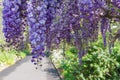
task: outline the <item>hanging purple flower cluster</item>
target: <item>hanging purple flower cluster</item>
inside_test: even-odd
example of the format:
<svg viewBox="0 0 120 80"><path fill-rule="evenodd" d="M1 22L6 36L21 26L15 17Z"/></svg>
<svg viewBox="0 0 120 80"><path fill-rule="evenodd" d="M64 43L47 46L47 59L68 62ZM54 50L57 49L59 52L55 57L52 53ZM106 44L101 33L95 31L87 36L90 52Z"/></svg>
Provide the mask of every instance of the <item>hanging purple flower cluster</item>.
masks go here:
<svg viewBox="0 0 120 80"><path fill-rule="evenodd" d="M45 1L35 0L30 0L28 4L28 8L27 13L28 11L28 16L27 21L28 19L28 25L30 26L29 28L29 32L30 36L29 37L32 49L32 55L33 53L32 61L34 64L38 64L36 63L39 62L41 60L41 56L44 56L44 52L46 43L45 44L46 38L46 32L45 34L46 28L45 24L47 19L46 16L47 11L46 13L47 5L49 3L45 3Z"/></svg>
<svg viewBox="0 0 120 80"><path fill-rule="evenodd" d="M120 0L112 0L112 4L117 7L120 8Z"/></svg>
<svg viewBox="0 0 120 80"><path fill-rule="evenodd" d="M71 42L72 36L74 34L71 33L72 29L72 27L76 25L76 23L80 22L79 21L78 14L79 16L77 5L77 0L70 0L72 1L68 0L64 0L62 3L62 5L60 7L59 11L59 15L57 16L60 16L59 23L58 21L59 25L58 25L60 28L56 30L59 30L59 35L61 40L63 40L63 39L67 41L67 42Z"/></svg>
<svg viewBox="0 0 120 80"><path fill-rule="evenodd" d="M47 0L46 2L48 3L47 8L46 12L47 11L46 17L47 19L45 26L46 26L46 33L45 31L46 35L46 46L48 50L49 51L53 43L56 42L57 45L57 41L59 44L58 38L59 37L55 35L57 35L57 30L56 29L58 28L54 28L56 27L52 24L54 24L54 20L56 17L56 10L59 8L60 4L59 6L60 1L58 0Z"/></svg>
<svg viewBox="0 0 120 80"><path fill-rule="evenodd" d="M24 29L22 25L22 18L20 10L21 12L20 8L21 2L20 0L4 0L3 2L3 6L4 6L2 13L3 11L3 31L6 38L6 42L7 42L11 45L13 45L17 47L18 47L21 42L23 39L23 35Z"/></svg>
<svg viewBox="0 0 120 80"><path fill-rule="evenodd" d="M106 45L106 36L105 36L107 31L110 26L110 24L109 26L111 20L118 20L119 18L112 15L114 15L119 16L120 14L118 11L118 9L113 6L117 6L119 9L119 5L120 1L118 0L101 0L103 1L99 0L79 0L79 7L81 15L80 15L82 27L84 31L82 31L82 38L91 39L91 38L94 39L94 38L96 39L98 35L98 31L99 33L98 28L100 23L101 25L101 32L103 36L104 45Z"/></svg>
<svg viewBox="0 0 120 80"><path fill-rule="evenodd" d="M99 31L100 28L102 36L103 37L103 41L105 46L107 45L106 34L107 30L110 30L110 22L113 21L120 21L120 11L119 13L120 5L120 0L4 0L3 3L4 8L3 9L3 23L4 27L3 30L5 34L6 40L9 43L17 47L23 39L23 33L25 29L26 26L29 26L29 38L32 50L33 58L32 56L32 61L35 65L36 64L43 58L40 57L44 56L44 51L46 50L50 50L54 45L58 45L63 41L69 42L73 41L75 42L75 46L79 49L79 58L80 58L85 54L87 53L87 48L90 42L96 41L98 37Z"/></svg>
<svg viewBox="0 0 120 80"><path fill-rule="evenodd" d="M21 9L22 22L24 23L22 23L25 28L28 24L27 23L27 0L21 0L20 11Z"/></svg>
<svg viewBox="0 0 120 80"><path fill-rule="evenodd" d="M95 39L91 36L94 36L95 38L95 35L93 35L98 33L95 33L95 30L98 30L98 21L100 20L98 15L97 15L99 12L98 13L99 9L99 5L98 5L91 0L79 0L79 8L81 15L80 13L81 22L82 26L81 24L82 29L81 27L82 31L82 38L87 39L93 39L91 38ZM97 32L99 31L96 31Z"/></svg>
<svg viewBox="0 0 120 80"><path fill-rule="evenodd" d="M80 12L80 22L79 20L80 24L80 31L75 30L77 31L76 33L80 36L78 37L77 35L77 38L81 37L77 40L78 48L80 52L79 53L79 58L81 59L83 55L83 54L87 53L87 48L89 44L92 40L92 42L97 40L99 32L99 28L100 26L102 37L103 37L103 41L105 48L107 45L106 34L107 30L110 30L110 23L112 20L117 21L119 21L120 17L118 16L120 16L119 9L119 5L120 1L118 0L78 0L78 5Z"/></svg>

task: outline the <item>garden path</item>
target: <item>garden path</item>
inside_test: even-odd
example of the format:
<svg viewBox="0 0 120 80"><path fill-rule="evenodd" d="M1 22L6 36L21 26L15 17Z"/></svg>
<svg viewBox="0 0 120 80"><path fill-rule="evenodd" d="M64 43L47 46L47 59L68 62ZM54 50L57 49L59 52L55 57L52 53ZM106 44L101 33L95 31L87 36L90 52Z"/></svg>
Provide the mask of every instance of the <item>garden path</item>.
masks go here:
<svg viewBox="0 0 120 80"><path fill-rule="evenodd" d="M6 69L1 72L0 73L0 80L60 80L56 70L54 67L52 63L49 59L45 57L42 62L43 66L42 67L38 67L38 69L35 69L35 66L31 63L30 58L31 60L31 56L27 56L26 58L20 61L19 61L14 65Z"/></svg>

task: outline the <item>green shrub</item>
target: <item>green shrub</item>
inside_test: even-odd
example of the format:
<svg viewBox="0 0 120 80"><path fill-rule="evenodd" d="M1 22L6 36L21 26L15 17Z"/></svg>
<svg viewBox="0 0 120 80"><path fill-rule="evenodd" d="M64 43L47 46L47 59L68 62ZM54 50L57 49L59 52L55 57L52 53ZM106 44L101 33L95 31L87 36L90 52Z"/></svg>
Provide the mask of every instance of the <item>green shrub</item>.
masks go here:
<svg viewBox="0 0 120 80"><path fill-rule="evenodd" d="M60 68L63 69L62 75L64 76L64 80L119 80L120 78L120 53L115 53L109 54L109 53L102 50L103 49L99 49L94 52L88 54L84 56L82 60L83 60L83 64L81 65L78 64L78 60L74 60L78 57L74 56L73 55L70 59L64 60L62 62Z"/></svg>
<svg viewBox="0 0 120 80"><path fill-rule="evenodd" d="M66 57L65 55L66 59L71 59L71 57L75 59L74 60L78 58L76 58L78 54L78 50L74 47L73 47L69 48L69 49L65 51L65 53Z"/></svg>
<svg viewBox="0 0 120 80"><path fill-rule="evenodd" d="M80 70L77 69L78 65L77 61L71 60L64 60L66 61L62 61L60 68L63 69L62 75L64 76L64 80L77 80L76 76L78 76L76 75L81 73L77 72Z"/></svg>
<svg viewBox="0 0 120 80"><path fill-rule="evenodd" d="M64 80L120 80L120 44L119 42L115 42L115 44L113 48L112 47L112 52L110 55L108 49L104 47L103 43L102 38L103 37L99 36L99 40L98 40L90 45L88 50L88 54L85 55L82 59L82 65L79 65L78 58L78 54L77 56L78 51L75 47L71 47L65 51L67 59L66 57L65 59L61 61L60 68L61 69L63 69L62 72L61 72L64 77Z"/></svg>
<svg viewBox="0 0 120 80"><path fill-rule="evenodd" d="M115 55L114 53L110 54L106 52L100 51L96 52L95 52L91 54L87 54L84 58L83 56L83 63L81 67L80 66L81 70L81 73L82 71L83 75L86 79L87 80L117 80L115 79L119 80L120 76L119 77L118 69L120 65L120 64L117 60L117 57L113 56Z"/></svg>
<svg viewBox="0 0 120 80"><path fill-rule="evenodd" d="M74 47L72 47L72 49L71 47L69 51L74 54L77 54L78 52L78 50Z"/></svg>

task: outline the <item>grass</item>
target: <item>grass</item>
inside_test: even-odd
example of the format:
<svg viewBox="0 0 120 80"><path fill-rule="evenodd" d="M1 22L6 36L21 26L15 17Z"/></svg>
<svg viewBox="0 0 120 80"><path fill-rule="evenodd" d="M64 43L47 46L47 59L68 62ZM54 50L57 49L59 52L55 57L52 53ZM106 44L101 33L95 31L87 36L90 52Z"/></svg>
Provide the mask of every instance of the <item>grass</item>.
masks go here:
<svg viewBox="0 0 120 80"><path fill-rule="evenodd" d="M15 60L16 56L12 54L4 53L0 53L0 64L11 65L15 63Z"/></svg>
<svg viewBox="0 0 120 80"><path fill-rule="evenodd" d="M30 52L28 50L18 51L14 49L8 50L6 50L2 48L1 50L0 48L0 64L11 65L13 64L19 59L25 58Z"/></svg>

